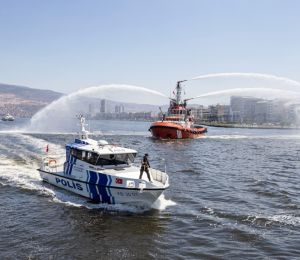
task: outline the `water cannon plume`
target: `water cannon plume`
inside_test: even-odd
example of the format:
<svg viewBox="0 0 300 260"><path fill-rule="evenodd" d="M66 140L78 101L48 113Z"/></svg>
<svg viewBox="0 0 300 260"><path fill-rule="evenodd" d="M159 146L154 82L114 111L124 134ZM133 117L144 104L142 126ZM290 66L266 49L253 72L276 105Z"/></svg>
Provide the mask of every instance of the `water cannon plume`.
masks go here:
<svg viewBox="0 0 300 260"><path fill-rule="evenodd" d="M283 77L270 74L256 73L232 72L234 73L218 73L201 75L190 79L191 80L205 79L216 78L231 78L235 77L248 78L260 79L267 80L272 80L279 81L288 85L300 87L300 82L290 79L286 77Z"/></svg>

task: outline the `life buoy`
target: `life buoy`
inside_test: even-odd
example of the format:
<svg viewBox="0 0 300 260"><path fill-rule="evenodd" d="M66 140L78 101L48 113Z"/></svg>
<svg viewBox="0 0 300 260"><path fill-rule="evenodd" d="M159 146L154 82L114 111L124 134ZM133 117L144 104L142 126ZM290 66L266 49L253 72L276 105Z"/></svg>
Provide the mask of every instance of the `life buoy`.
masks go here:
<svg viewBox="0 0 300 260"><path fill-rule="evenodd" d="M49 160L48 164L50 165L51 164L56 164L58 162L54 159L50 159L52 160Z"/></svg>

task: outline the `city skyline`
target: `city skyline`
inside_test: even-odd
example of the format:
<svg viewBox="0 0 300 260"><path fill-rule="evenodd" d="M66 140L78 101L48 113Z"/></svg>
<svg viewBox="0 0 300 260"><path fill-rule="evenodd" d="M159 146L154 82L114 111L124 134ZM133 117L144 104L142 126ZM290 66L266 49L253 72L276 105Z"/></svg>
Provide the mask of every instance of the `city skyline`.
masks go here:
<svg viewBox="0 0 300 260"><path fill-rule="evenodd" d="M201 75L228 72L256 73L276 75L300 81L300 77L297 70L300 59L298 49L300 41L298 12L300 5L298 1L216 1L153 1L148 3L143 1L118 1L114 2L96 1L83 2L79 1L4 1L0 2L0 31L2 38L0 45L0 68L2 72L0 82L70 93L82 88L114 83L140 86L159 91L166 95L171 93L177 80L188 79ZM300 92L300 87L294 86L278 81L254 78L242 78L237 76L233 78L209 78L187 83L187 96L194 96L209 92L227 89L246 88L273 88Z"/></svg>
<svg viewBox="0 0 300 260"><path fill-rule="evenodd" d="M222 125L233 126L243 125L262 126L298 127L299 123L300 102L297 104L291 104L285 98L277 99L264 99L246 96L230 96L230 104L211 104L207 106L191 104L188 107L196 122L200 124ZM167 106L160 107L159 110L155 106L127 103L121 103L110 100L102 99L93 103L89 103L88 108L87 115L89 119L122 120L138 120L151 121L163 118L163 114L167 112Z"/></svg>

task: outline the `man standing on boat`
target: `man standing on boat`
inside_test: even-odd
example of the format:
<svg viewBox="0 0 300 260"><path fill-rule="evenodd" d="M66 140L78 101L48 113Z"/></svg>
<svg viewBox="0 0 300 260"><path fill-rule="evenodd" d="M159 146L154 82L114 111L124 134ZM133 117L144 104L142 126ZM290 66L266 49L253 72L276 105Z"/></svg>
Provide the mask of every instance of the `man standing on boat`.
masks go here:
<svg viewBox="0 0 300 260"><path fill-rule="evenodd" d="M150 182L151 182L150 174L149 171L150 165L148 159L148 154L146 153L143 158L142 161L141 167L140 170L140 174L139 179L142 179L143 172L145 171L147 174L147 176Z"/></svg>

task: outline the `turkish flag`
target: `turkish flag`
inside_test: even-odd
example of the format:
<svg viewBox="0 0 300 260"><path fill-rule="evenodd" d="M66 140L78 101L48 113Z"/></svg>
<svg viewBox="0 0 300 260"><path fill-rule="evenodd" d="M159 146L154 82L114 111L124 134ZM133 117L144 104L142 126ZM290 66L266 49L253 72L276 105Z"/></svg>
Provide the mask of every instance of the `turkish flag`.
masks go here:
<svg viewBox="0 0 300 260"><path fill-rule="evenodd" d="M123 179L119 178L116 178L115 183L118 184L122 184L123 183Z"/></svg>

